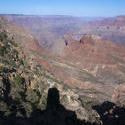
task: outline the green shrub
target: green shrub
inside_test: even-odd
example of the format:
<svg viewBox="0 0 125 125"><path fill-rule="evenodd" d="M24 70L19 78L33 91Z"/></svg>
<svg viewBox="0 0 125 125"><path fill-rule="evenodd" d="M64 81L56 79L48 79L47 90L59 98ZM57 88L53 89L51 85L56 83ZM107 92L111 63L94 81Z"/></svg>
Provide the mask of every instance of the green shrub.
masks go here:
<svg viewBox="0 0 125 125"><path fill-rule="evenodd" d="M7 67L1 66L0 67L0 72L4 73L8 73L10 71Z"/></svg>
<svg viewBox="0 0 125 125"><path fill-rule="evenodd" d="M2 41L8 38L7 37L7 36L5 32L1 32L3 33L0 33L0 40Z"/></svg>
<svg viewBox="0 0 125 125"><path fill-rule="evenodd" d="M47 98L44 94L42 97L42 102L40 106L41 110L45 110L46 108L47 102Z"/></svg>
<svg viewBox="0 0 125 125"><path fill-rule="evenodd" d="M19 62L21 65L24 65L24 63L22 59L20 59Z"/></svg>
<svg viewBox="0 0 125 125"><path fill-rule="evenodd" d="M32 103L33 104L38 103L39 99L39 96L35 90L29 89L26 91L26 99L27 101Z"/></svg>
<svg viewBox="0 0 125 125"><path fill-rule="evenodd" d="M4 47L0 47L0 56L2 56L3 58L6 48Z"/></svg>
<svg viewBox="0 0 125 125"><path fill-rule="evenodd" d="M23 92L24 91L24 87L25 79L21 76L20 75L16 75L14 78L14 85L17 92Z"/></svg>
<svg viewBox="0 0 125 125"><path fill-rule="evenodd" d="M14 77L14 81L16 84L20 84L19 85L24 83L24 81L25 81L23 77L19 75L17 75Z"/></svg>
<svg viewBox="0 0 125 125"><path fill-rule="evenodd" d="M31 114L33 110L33 108L31 104L32 103L26 102L22 102L22 106L23 106L26 112L26 116L29 117L30 117Z"/></svg>
<svg viewBox="0 0 125 125"><path fill-rule="evenodd" d="M0 104L0 111L4 111L4 112L8 110L8 108L7 104L3 101L1 101Z"/></svg>

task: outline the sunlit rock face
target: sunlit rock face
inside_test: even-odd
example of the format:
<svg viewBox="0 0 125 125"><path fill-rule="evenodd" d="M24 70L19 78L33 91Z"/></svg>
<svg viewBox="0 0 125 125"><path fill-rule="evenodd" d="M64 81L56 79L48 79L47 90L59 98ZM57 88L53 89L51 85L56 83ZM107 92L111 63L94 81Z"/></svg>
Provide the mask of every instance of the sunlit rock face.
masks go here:
<svg viewBox="0 0 125 125"><path fill-rule="evenodd" d="M92 110L91 106L96 105L108 100L116 103L122 106L125 102L124 98L125 96L124 86L125 80L125 49L124 45L122 46L118 45L111 41L105 39L99 35L95 34L86 34L82 35L80 39L74 39L73 35L65 34L59 42L58 40L53 44L52 48L46 51L46 47L41 47L38 42L37 37L32 35L27 31L17 26L11 24L1 19L1 32L5 30L10 38L14 37L13 38L16 42L20 46L22 50L20 50L19 58L27 57L25 61L29 64L26 65L27 72L23 72L25 67L21 64L17 71L20 74L27 79L27 83L31 85L26 87L35 90L37 86L37 90L42 93L43 92L44 99L46 100L47 94L49 88L55 87L59 90L60 94L60 102L68 109L73 111L77 114L78 118L83 119L90 120L91 116L94 116L93 122L98 116L97 112ZM43 66L40 69L39 66ZM28 78L32 79L28 81ZM13 78L10 79L13 80Z"/></svg>
<svg viewBox="0 0 125 125"><path fill-rule="evenodd" d="M27 48L32 47L36 44L38 44L37 41L44 47L41 51L40 47L36 46L35 52L36 61L41 63L44 67L50 70L58 77L64 81L68 85L73 88L77 87L84 90L84 89L88 91L93 91L92 90L106 93L103 99L107 98L111 101L114 94L114 87L124 82L124 60L125 62L124 53L124 46L118 46L124 43L125 31L124 29L125 25L124 20L125 20L124 16L121 16L112 18L108 18L97 21L92 20L91 22L83 22L86 20L72 17L57 17L49 17L27 16L18 16L6 15L6 18L11 22L15 24L19 25L23 27L33 34L36 39L33 46L28 46L30 45L27 41ZM87 94L87 96L96 97L96 95ZM53 53L53 54L57 56L52 56L49 52ZM48 52L43 49L47 49L50 51ZM38 55L39 52L39 57Z"/></svg>

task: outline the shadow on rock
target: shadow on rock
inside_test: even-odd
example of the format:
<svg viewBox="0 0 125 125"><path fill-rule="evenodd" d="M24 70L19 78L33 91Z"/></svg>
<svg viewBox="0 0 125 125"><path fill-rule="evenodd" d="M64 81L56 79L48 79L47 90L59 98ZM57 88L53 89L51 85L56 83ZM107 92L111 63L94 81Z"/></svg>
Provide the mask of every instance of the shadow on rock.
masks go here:
<svg viewBox="0 0 125 125"><path fill-rule="evenodd" d="M84 121L79 120L76 115L74 111L72 111L65 109L65 107L60 104L59 95L59 91L55 88L51 88L51 90L50 88L48 92L47 105L46 110L42 111L38 110L34 111L31 115L31 120L33 124L34 125L96 125L94 124L88 123Z"/></svg>
<svg viewBox="0 0 125 125"><path fill-rule="evenodd" d="M75 112L74 111L66 110L64 106L60 104L59 95L59 91L55 88L50 88L48 91L47 104L46 109L42 111L41 110L36 108L36 106L34 109L30 116L31 117L26 117L24 108L23 111L24 116L22 117L16 117L17 111L14 110L19 110L15 108L13 108L13 111L11 110L13 112L14 112L13 115L5 116L4 115L5 112L0 112L0 125L95 125L97 124L86 122L87 121L82 121L79 119L77 119L77 116Z"/></svg>
<svg viewBox="0 0 125 125"><path fill-rule="evenodd" d="M7 100L11 102L8 103L9 106L9 103L11 107L10 112L11 110L11 115L7 116L5 115L6 111L0 112L0 125L98 125L95 123L90 123L83 120L78 119L76 113L73 111L68 110L62 105L60 103L59 91L55 88L50 88L48 91L47 103L46 108L45 110L41 110L35 107L34 107L32 112L30 116L28 117L27 118L26 112L24 108L22 109L12 106L11 105L15 103L20 105L20 102L18 102L12 99L8 96ZM104 102L103 104L94 106L92 108L97 111L100 116L100 120L102 121L102 125L125 125L125 108L122 108L117 106L113 103L109 102ZM17 112L20 112L22 115L22 117L17 116ZM6 98L6 93L5 96ZM7 89L8 91L8 88ZM1 99L2 101L2 98Z"/></svg>
<svg viewBox="0 0 125 125"><path fill-rule="evenodd" d="M119 107L114 104L114 103L106 101L107 102L102 103L104 104L93 106L92 108L97 111L100 116L101 120L103 125L125 125L125 108Z"/></svg>

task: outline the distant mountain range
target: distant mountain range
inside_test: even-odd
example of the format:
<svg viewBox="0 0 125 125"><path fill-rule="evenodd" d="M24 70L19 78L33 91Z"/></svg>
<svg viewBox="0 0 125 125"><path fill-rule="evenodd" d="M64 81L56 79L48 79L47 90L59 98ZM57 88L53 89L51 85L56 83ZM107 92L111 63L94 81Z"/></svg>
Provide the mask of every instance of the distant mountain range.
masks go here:
<svg viewBox="0 0 125 125"><path fill-rule="evenodd" d="M106 40L114 42L120 45L121 44L125 44L124 40L125 38L125 16L120 16L108 18L98 17L94 18L86 17L82 17L64 16L56 15L51 16L47 16L23 15L2 15L12 23L20 26L31 32L37 39L39 42L39 44L52 51L56 47L54 47L57 42L58 41L62 41L65 34L66 35L70 35L74 38L76 39L80 39L84 34L88 34L92 35L92 34L100 36Z"/></svg>
<svg viewBox="0 0 125 125"><path fill-rule="evenodd" d="M65 34L71 34L75 31L78 32L83 24L89 21L98 20L103 19L101 18L96 18L82 17L64 16L57 16L59 15L51 16L35 16L29 15L31 16L21 15L1 15L3 16L11 22L12 23L21 26L32 33L38 40L40 44L41 45L48 49L52 48L52 47L55 42L56 41L62 39Z"/></svg>
<svg viewBox="0 0 125 125"><path fill-rule="evenodd" d="M104 18L106 19L98 18L92 19L84 18L80 18L69 16L37 16L15 15L0 15L0 33L6 32L8 38L12 39L18 44L17 49L19 53L19 59L24 58L23 63L25 61L26 67L14 56L11 60L17 62L17 74L22 74L22 76L29 82L31 89L35 89L39 92L44 92L45 95L47 95L47 89L53 87L57 87L61 92L61 98L66 108L75 111L79 119L85 119L92 122L100 122L101 116L99 118L97 112L93 111L92 106L108 101L112 102L119 106L124 106L125 102L125 16L119 16L111 18ZM3 46L4 41L8 41L10 40L5 38L4 40L0 40L1 42L0 46ZM114 118L117 117L111 115L115 109L116 105L109 114ZM18 46L22 49L20 50L18 50ZM8 55L5 54L7 60ZM14 46L11 46L13 51ZM45 87L42 90L42 85ZM3 61L1 66L4 64ZM27 76L30 80L28 81ZM4 61L4 56L2 58ZM11 81L14 76L12 76ZM105 112L102 114L105 115Z"/></svg>

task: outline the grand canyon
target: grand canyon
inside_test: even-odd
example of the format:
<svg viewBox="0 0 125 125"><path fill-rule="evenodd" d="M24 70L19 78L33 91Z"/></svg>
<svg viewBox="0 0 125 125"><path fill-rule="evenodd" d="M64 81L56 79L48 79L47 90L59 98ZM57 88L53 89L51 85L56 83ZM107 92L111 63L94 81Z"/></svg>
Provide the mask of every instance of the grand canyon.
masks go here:
<svg viewBox="0 0 125 125"><path fill-rule="evenodd" d="M48 88L56 87L60 93L60 103L66 108L64 114L65 117L61 117L62 108L59 108L59 112L55 112L60 115L56 122L53 120L55 117L47 121L43 118L51 116L51 114L48 110L39 116L37 111L38 118L32 116L31 114L31 118L24 120L24 118L20 119L17 118L16 124L31 124L33 119L36 118L37 122L41 120L40 124L46 125L53 121L55 122L51 125L58 124L58 120L62 121L62 125L85 125L125 125L124 115L125 117L125 108L124 110L125 102L125 17L124 15L113 17L98 17L92 18L86 17L64 16L46 16L24 15L0 14L0 46L3 47L5 43L4 41L7 41L6 46L8 45L10 50L6 50L3 55L3 49L0 50L1 59L0 66L0 83L1 97L5 97L15 103L17 110L21 106L27 107L26 111L26 115L30 117L32 106L35 106L39 109L43 110L46 106L47 94ZM6 119L8 114L13 111L14 105L5 104L6 100L3 100L0 105L4 105L4 108L8 107L7 111L0 109L0 112L5 111L5 117L0 119L0 124L7 124L4 119ZM14 81L19 82L24 78L25 87L20 85L20 91L17 86L17 98L14 94L15 91L13 87ZM74 122L70 119L71 111L68 115L68 109L75 113ZM6 84L8 79L10 86L8 93L8 95L4 93L8 88ZM22 115L19 110L15 116L22 117ZM17 47L8 41L14 41L18 45ZM69 122L63 122L63 119L69 118ZM10 63L15 61L15 67ZM25 98L24 98L19 94L23 93ZM17 100L23 100L18 104ZM34 121L34 125L39 124ZM14 51L18 51L16 55ZM52 99L50 103L53 103ZM52 98L55 98L51 95Z"/></svg>

